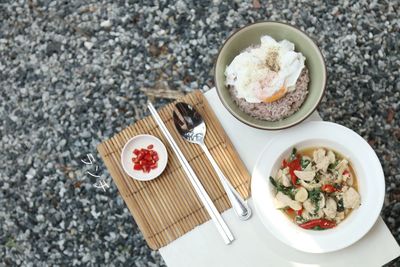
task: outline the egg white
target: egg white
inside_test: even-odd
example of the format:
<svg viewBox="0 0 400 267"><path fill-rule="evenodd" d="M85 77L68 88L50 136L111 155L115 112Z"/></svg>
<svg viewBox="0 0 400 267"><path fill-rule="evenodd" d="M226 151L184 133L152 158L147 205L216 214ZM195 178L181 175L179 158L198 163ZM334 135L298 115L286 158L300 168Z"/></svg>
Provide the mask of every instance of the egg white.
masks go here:
<svg viewBox="0 0 400 267"><path fill-rule="evenodd" d="M231 63L225 70L226 84L235 87L237 92L237 97L243 98L250 103L259 103L278 92L282 87L286 88L287 92L292 92L304 66L305 57L300 53L294 51L294 44L286 40L278 42L268 35L261 37L261 44L256 47L250 47L235 57ZM276 72L271 70L266 63L266 61L271 51L279 53L277 59L280 69Z"/></svg>

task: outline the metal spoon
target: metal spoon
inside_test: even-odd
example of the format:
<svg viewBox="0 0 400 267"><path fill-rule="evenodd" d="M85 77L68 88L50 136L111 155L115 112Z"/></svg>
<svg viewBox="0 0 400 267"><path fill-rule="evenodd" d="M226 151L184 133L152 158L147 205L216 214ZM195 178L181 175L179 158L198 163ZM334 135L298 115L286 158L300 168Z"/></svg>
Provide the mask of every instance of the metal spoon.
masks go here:
<svg viewBox="0 0 400 267"><path fill-rule="evenodd" d="M186 103L180 102L175 105L177 109L173 111L173 115L175 126L178 131L183 138L192 143L198 144L202 148L217 174L225 190L235 212L241 220L247 220L251 215L251 210L239 194L234 188L225 176L213 158L204 142L206 131L206 125L200 114L190 105Z"/></svg>

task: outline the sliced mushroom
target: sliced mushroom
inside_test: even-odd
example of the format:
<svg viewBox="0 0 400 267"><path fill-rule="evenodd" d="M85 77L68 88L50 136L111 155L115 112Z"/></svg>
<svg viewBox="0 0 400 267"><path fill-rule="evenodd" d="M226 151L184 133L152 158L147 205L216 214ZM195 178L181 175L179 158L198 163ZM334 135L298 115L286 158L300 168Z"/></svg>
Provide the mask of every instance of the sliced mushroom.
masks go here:
<svg viewBox="0 0 400 267"><path fill-rule="evenodd" d="M283 171L281 170L283 169L279 169L277 173L276 178L275 180L278 181L281 179Z"/></svg>
<svg viewBox="0 0 400 267"><path fill-rule="evenodd" d="M316 209L316 205L309 199L307 199L303 204L304 209L308 212L313 213L314 213Z"/></svg>
<svg viewBox="0 0 400 267"><path fill-rule="evenodd" d="M316 163L316 168L325 172L326 172L329 165L329 159L326 155L325 157L326 152L324 149L320 148L316 150L315 150L313 154L313 158L315 163Z"/></svg>
<svg viewBox="0 0 400 267"><path fill-rule="evenodd" d="M314 178L316 173L314 172L316 171L299 171L295 170L294 173L298 178L303 180L306 181L312 181Z"/></svg>
<svg viewBox="0 0 400 267"><path fill-rule="evenodd" d="M326 172L330 163L329 164L329 159L326 157L318 163L317 162L316 166L318 170L323 170L321 171Z"/></svg>
<svg viewBox="0 0 400 267"><path fill-rule="evenodd" d="M349 208L354 209L358 208L360 205L360 196L358 192L352 187L350 187L347 191L343 193L343 204L345 208Z"/></svg>
<svg viewBox="0 0 400 267"><path fill-rule="evenodd" d="M301 210L302 208L302 204L298 201L291 201L291 204L290 202L289 207L296 211Z"/></svg>
<svg viewBox="0 0 400 267"><path fill-rule="evenodd" d="M282 173L282 178L281 176L283 186L288 187L292 186L292 184L291 180L287 174Z"/></svg>
<svg viewBox="0 0 400 267"><path fill-rule="evenodd" d="M288 206L294 210L301 210L302 208L302 206L300 202L292 200L289 196L286 195L281 192L278 192L276 195L276 207L279 208L283 208Z"/></svg>
<svg viewBox="0 0 400 267"><path fill-rule="evenodd" d="M315 188L318 188L322 186L322 182L321 181L317 183L308 183L300 179L300 184L304 187L309 190L311 190Z"/></svg>
<svg viewBox="0 0 400 267"><path fill-rule="evenodd" d="M310 162L304 170L305 171L312 171L312 163Z"/></svg>
<svg viewBox="0 0 400 267"><path fill-rule="evenodd" d="M326 203L325 208L328 209L336 211L337 209L337 204L335 200L331 197L330 197L326 199Z"/></svg>
<svg viewBox="0 0 400 267"><path fill-rule="evenodd" d="M285 167L287 168L282 169L283 174L289 174L289 167Z"/></svg>
<svg viewBox="0 0 400 267"><path fill-rule="evenodd" d="M282 184L283 186L288 187L292 186L291 180L288 176L286 172L286 169L279 169L276 176L275 181L276 181Z"/></svg>
<svg viewBox="0 0 400 267"><path fill-rule="evenodd" d="M353 178L352 176L349 172L342 175L343 182L344 180L348 185L352 186L353 184Z"/></svg>
<svg viewBox="0 0 400 267"><path fill-rule="evenodd" d="M320 200L318 202L318 206L319 208L317 210L317 205L314 203L309 199L306 200L303 204L303 206L306 212L309 213L311 217L320 218L323 216L324 212L322 211L324 206L325 206L325 198L321 192L320 196ZM307 217L302 216L305 218ZM322 216L321 214L322 212Z"/></svg>
<svg viewBox="0 0 400 267"><path fill-rule="evenodd" d="M332 198L328 198L326 201L326 206L323 210L323 211L327 217L331 219L335 218L337 211L337 205L336 201Z"/></svg>
<svg viewBox="0 0 400 267"><path fill-rule="evenodd" d="M319 161L325 157L326 151L324 149L320 148L319 148L315 150L314 150L313 154L313 158L314 162L318 162Z"/></svg>
<svg viewBox="0 0 400 267"><path fill-rule="evenodd" d="M348 165L348 161L346 159L342 159L335 168L335 170L337 170L340 176L341 175L342 175L345 170L347 169Z"/></svg>
<svg viewBox="0 0 400 267"><path fill-rule="evenodd" d="M335 153L333 151L329 150L327 154L328 160L329 158L329 163L331 164L335 162L336 160Z"/></svg>
<svg viewBox="0 0 400 267"><path fill-rule="evenodd" d="M303 202L307 200L308 196L308 191L303 187L299 187L298 190L295 195L295 200L301 202Z"/></svg>
<svg viewBox="0 0 400 267"><path fill-rule="evenodd" d="M275 206L276 204L276 208L283 208L289 206L289 203L293 200L288 196L286 195L281 192L278 192L275 197L276 201Z"/></svg>

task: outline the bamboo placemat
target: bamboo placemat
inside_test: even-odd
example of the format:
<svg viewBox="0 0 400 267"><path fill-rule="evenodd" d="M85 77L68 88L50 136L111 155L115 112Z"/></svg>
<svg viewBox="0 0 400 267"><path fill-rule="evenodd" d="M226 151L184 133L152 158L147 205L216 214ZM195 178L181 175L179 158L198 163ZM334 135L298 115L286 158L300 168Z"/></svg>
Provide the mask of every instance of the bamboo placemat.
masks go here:
<svg viewBox="0 0 400 267"><path fill-rule="evenodd" d="M156 249L163 247L194 228L210 219L206 211L197 197L176 156L153 119L149 116L128 127L110 139L99 144L97 148L119 191L150 247ZM203 116L207 126L206 144L217 163L236 189L244 198L248 198L250 193L250 177L245 167L204 96L197 91L187 95L178 101L186 102L194 106ZM120 153L125 143L134 136L146 133L156 136L166 145L169 157L167 167L161 176L154 180L145 182L137 181L128 176L123 170L120 160ZM189 143L181 138L178 134L173 123L172 114L174 103L171 103L158 111L163 121L197 175L219 211L222 212L231 207L227 197L210 163L198 145Z"/></svg>

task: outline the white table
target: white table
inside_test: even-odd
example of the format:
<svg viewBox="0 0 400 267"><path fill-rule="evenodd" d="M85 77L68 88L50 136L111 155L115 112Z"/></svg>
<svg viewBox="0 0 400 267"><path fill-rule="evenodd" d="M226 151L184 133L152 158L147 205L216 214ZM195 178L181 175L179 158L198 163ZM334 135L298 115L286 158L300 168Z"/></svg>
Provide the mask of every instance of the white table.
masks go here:
<svg viewBox="0 0 400 267"><path fill-rule="evenodd" d="M233 233L236 239L231 245L225 245L212 222L209 221L201 225L159 250L166 263L170 267L195 267L212 266L221 267L226 266L233 267L238 266L242 267L277 266L380 266L400 256L400 248L396 241L383 221L380 217L370 232L359 241L346 249L330 253L320 254L311 254L298 251L280 242L264 227L255 212L254 206L250 197L249 204L253 212L252 218L247 221L240 221L231 209L224 212L223 216ZM215 89L210 89L205 95L210 104L250 173L264 145L272 136L279 135L279 132L258 130L245 125L236 120L223 106L218 97ZM322 120L316 111L308 120Z"/></svg>

